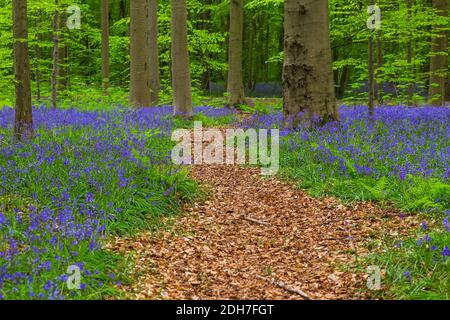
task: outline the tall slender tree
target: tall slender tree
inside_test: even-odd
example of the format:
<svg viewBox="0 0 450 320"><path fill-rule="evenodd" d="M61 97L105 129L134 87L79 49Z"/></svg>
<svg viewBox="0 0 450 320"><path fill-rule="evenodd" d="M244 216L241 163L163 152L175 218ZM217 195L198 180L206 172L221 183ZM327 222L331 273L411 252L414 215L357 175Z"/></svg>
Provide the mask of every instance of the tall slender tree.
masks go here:
<svg viewBox="0 0 450 320"><path fill-rule="evenodd" d="M244 96L243 71L242 61L243 51L243 38L244 16L244 0L230 0L230 16L229 47L229 55L228 62L229 64L227 89L229 94L229 98L228 105L235 107L241 104L245 104L246 102Z"/></svg>
<svg viewBox="0 0 450 320"><path fill-rule="evenodd" d="M285 34L283 75L284 107L285 122L287 126L297 126L300 120L299 113L304 113L308 120L315 116L324 120L333 119L339 119L334 89L328 11L328 0L285 0L284 5L285 18L284 22Z"/></svg>
<svg viewBox="0 0 450 320"><path fill-rule="evenodd" d="M374 116L375 100L375 77L374 79L375 74L374 57L374 34L373 30L369 30L368 51L368 106L370 118ZM369 5L374 5L374 0L369 0Z"/></svg>
<svg viewBox="0 0 450 320"><path fill-rule="evenodd" d="M148 0L149 20L150 20L149 27L149 66L150 78L151 100L151 104L154 105L158 104L159 99L160 83L159 63L158 48L158 35L157 10L158 4L157 0Z"/></svg>
<svg viewBox="0 0 450 320"><path fill-rule="evenodd" d="M448 32L444 29L448 26L446 25L439 23L434 26L435 35L432 38L432 48L430 63L430 75L429 98L429 103L432 105L443 105L445 100L448 77ZM433 8L437 10L439 15L443 17L448 17L449 1L447 0L432 0Z"/></svg>
<svg viewBox="0 0 450 320"><path fill-rule="evenodd" d="M28 40L27 0L13 0L12 4L13 16L14 59L15 73L16 86L15 87L16 98L15 107L15 113L14 134L16 138L21 141L25 141L31 139L33 135L33 127L31 99L30 70Z"/></svg>
<svg viewBox="0 0 450 320"><path fill-rule="evenodd" d="M63 30L66 26L65 15L60 13L59 16L58 39L58 45L57 60L58 68L57 79L58 93L63 91L67 88L68 84L67 64L68 60L67 53L68 55L68 48Z"/></svg>
<svg viewBox="0 0 450 320"><path fill-rule="evenodd" d="M174 113L183 115L189 117L193 114L191 83L187 37L187 11L186 0L171 0L171 27L172 43L171 47L172 63L172 77L173 95Z"/></svg>
<svg viewBox="0 0 450 320"><path fill-rule="evenodd" d="M377 80L375 83L376 91L375 89L378 106L379 105L381 105L383 101L383 83L381 79L380 81L381 74L382 76L383 60L383 41L381 28L376 31L376 40L377 62L377 67L375 73Z"/></svg>
<svg viewBox="0 0 450 320"><path fill-rule="evenodd" d="M412 65L413 50L412 43L412 31L408 32L407 47L407 63L410 69L412 77L413 75L414 77L414 68ZM407 91L408 99L407 104L412 106L413 102L414 90L414 85L412 79L408 85ZM408 21L412 20L411 19L412 11L411 13L412 7L412 0L406 0L407 2L407 13Z"/></svg>
<svg viewBox="0 0 450 320"><path fill-rule="evenodd" d="M131 61L130 74L130 103L135 107L147 107L151 105L150 98L150 83L149 60L148 21L148 0L132 0L130 3L130 16L131 14L130 31L131 35L130 40L130 57Z"/></svg>
<svg viewBox="0 0 450 320"><path fill-rule="evenodd" d="M103 94L106 95L108 94L109 80L109 5L108 0L101 0L101 14L102 36L102 47L101 51L102 61L102 82Z"/></svg>
<svg viewBox="0 0 450 320"><path fill-rule="evenodd" d="M60 23L59 4L59 0L54 0L55 8L53 19L53 44L52 63L51 86L51 103L53 108L57 108L58 88L58 78L59 72L60 63L59 65L60 51Z"/></svg>

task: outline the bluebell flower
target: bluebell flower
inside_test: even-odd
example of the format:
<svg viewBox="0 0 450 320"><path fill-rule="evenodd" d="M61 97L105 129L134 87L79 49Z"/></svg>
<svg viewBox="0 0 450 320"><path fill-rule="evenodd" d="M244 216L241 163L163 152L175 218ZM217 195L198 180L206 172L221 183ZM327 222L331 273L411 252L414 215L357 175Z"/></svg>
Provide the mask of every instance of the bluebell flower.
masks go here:
<svg viewBox="0 0 450 320"><path fill-rule="evenodd" d="M0 214L0 226L4 225L5 223L6 225L7 219L3 213L1 211Z"/></svg>
<svg viewBox="0 0 450 320"><path fill-rule="evenodd" d="M52 281L49 280L44 286L43 288L45 291L49 291L52 287Z"/></svg>
<svg viewBox="0 0 450 320"><path fill-rule="evenodd" d="M410 272L409 271L405 271L404 270L403 275L407 280L407 281L411 282L412 280L412 276Z"/></svg>
<svg viewBox="0 0 450 320"><path fill-rule="evenodd" d="M448 247L449 246L445 246L442 251L441 253L443 258L445 259L445 258L450 256L450 251Z"/></svg>

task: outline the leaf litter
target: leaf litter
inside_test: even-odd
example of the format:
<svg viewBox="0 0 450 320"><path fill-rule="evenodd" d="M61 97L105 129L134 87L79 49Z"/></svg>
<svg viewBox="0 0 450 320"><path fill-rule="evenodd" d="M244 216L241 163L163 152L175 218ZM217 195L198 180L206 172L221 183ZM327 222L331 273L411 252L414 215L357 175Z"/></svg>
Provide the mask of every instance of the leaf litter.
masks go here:
<svg viewBox="0 0 450 320"><path fill-rule="evenodd" d="M360 202L347 205L334 198L314 198L291 184L272 178L261 177L259 168L224 165L196 165L191 167L191 176L211 190L210 199L185 206L184 213L177 217L166 217L163 222L171 226L157 232L145 232L133 237L116 237L107 244L106 248L132 256L136 265L132 276L135 280L132 285L121 286L127 299L360 299L371 298L366 286L365 266L361 266L362 258L369 253L369 244L379 244L370 250L381 250L382 239L405 236L420 223L414 216L403 217L397 209L387 209L368 202Z"/></svg>

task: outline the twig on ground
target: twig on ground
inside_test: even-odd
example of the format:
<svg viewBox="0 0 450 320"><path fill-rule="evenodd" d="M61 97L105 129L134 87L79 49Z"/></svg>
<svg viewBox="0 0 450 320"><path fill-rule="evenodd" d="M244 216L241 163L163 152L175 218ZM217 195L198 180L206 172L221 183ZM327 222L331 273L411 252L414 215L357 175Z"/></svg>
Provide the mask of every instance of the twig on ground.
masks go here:
<svg viewBox="0 0 450 320"><path fill-rule="evenodd" d="M301 290L296 288L293 288L287 285L283 282L274 280L264 277L257 275L256 276L258 279L266 281L272 284L289 292L299 295L305 299L308 300L313 300L310 296Z"/></svg>
<svg viewBox="0 0 450 320"><path fill-rule="evenodd" d="M250 217L242 216L241 215L241 219L258 224L266 226L271 226L271 224L266 222L255 219Z"/></svg>

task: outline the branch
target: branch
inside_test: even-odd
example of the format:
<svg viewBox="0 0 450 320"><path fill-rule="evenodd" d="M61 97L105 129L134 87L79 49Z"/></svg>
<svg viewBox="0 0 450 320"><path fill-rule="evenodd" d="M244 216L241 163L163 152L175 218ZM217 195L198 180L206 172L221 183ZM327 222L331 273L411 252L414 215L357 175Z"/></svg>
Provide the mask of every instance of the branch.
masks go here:
<svg viewBox="0 0 450 320"><path fill-rule="evenodd" d="M313 300L311 297L301 290L299 289L290 287L284 283L280 281L273 280L268 278L257 275L256 276L258 279L266 281L272 284L289 292L299 295L305 299L308 300Z"/></svg>
<svg viewBox="0 0 450 320"><path fill-rule="evenodd" d="M251 222L262 225L267 226L271 226L271 224L267 223L268 222L261 221L250 217L242 216L241 215L241 219Z"/></svg>

